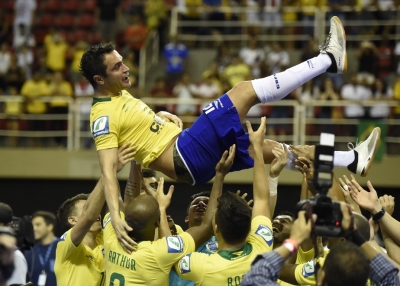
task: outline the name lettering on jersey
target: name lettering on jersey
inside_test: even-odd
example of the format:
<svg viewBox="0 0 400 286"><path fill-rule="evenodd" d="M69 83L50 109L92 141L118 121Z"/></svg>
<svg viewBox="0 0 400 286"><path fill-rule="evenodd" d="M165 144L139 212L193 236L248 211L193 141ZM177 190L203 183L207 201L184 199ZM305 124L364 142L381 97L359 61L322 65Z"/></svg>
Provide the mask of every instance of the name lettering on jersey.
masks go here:
<svg viewBox="0 0 400 286"><path fill-rule="evenodd" d="M190 258L191 254L188 254L181 259L179 263L179 267L181 274L185 274L186 273L191 272L190 267Z"/></svg>
<svg viewBox="0 0 400 286"><path fill-rule="evenodd" d="M109 215L105 221L103 223L103 228L105 228L107 224L111 221L111 215Z"/></svg>
<svg viewBox="0 0 400 286"><path fill-rule="evenodd" d="M102 116L95 120L92 124L92 129L93 137L95 138L102 135L108 134L110 133L109 124L109 117L107 116Z"/></svg>
<svg viewBox="0 0 400 286"><path fill-rule="evenodd" d="M136 266L135 268L136 262L133 258L128 257L124 255L110 250L109 253L108 257L108 261L114 264L127 269L134 270L136 271Z"/></svg>
<svg viewBox="0 0 400 286"><path fill-rule="evenodd" d="M269 246L271 246L273 242L273 233L269 227L267 226L261 225L260 224L255 233L256 234L263 238L264 240L268 245Z"/></svg>
<svg viewBox="0 0 400 286"><path fill-rule="evenodd" d="M302 271L302 275L307 278L308 277L312 276L312 274L313 276L315 271L314 266L314 260L308 262L303 266Z"/></svg>
<svg viewBox="0 0 400 286"><path fill-rule="evenodd" d="M244 275L241 276L229 277L228 276L227 282L227 286L240 286L241 284L242 278L243 280Z"/></svg>
<svg viewBox="0 0 400 286"><path fill-rule="evenodd" d="M178 236L168 236L167 238L166 236L167 243L168 253L182 253L183 251L183 247L184 245L182 239Z"/></svg>

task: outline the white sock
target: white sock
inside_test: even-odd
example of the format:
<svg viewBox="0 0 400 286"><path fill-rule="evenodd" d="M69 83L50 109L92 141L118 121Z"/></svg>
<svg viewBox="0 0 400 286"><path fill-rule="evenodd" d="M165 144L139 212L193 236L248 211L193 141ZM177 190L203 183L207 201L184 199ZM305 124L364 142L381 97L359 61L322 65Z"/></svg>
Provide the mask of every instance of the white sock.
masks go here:
<svg viewBox="0 0 400 286"><path fill-rule="evenodd" d="M354 149L349 151L335 151L334 156L334 167L346 167L352 163L355 159Z"/></svg>
<svg viewBox="0 0 400 286"><path fill-rule="evenodd" d="M318 56L301 63L282 72L264 78L253 80L251 82L259 100L263 103L271 102L279 100L285 97L291 92L313 78L325 72L329 68L332 63L330 57L326 54L319 54Z"/></svg>

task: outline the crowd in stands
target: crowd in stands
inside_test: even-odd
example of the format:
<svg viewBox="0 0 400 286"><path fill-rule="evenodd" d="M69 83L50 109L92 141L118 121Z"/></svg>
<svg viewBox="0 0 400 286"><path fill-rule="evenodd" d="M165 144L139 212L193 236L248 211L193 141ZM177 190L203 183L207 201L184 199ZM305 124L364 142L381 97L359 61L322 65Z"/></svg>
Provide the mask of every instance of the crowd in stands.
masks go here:
<svg viewBox="0 0 400 286"><path fill-rule="evenodd" d="M130 0L118 1L86 0L82 2L74 0L61 4L53 0L40 1L30 0L0 0L0 95L22 95L25 101L1 103L1 111L4 115L0 121L0 130L61 131L67 128L66 118L52 121L39 116L45 114L68 114L68 101L76 97L90 97L94 92L90 85L80 75L79 64L82 54L89 45L104 41L113 41L124 57L125 64L129 67L132 85L131 92L135 97L188 98L200 98L212 100L227 91L240 81L262 77L279 72L290 66L306 60L318 54L318 43L311 36L306 42L286 41L262 42L256 38L260 33L313 35L314 12L306 8L310 6L329 7L333 10L327 14L337 14L345 24L347 19L366 20L396 20L391 8L396 7L396 1L358 1L353 11L342 13L341 6L353 5L348 1L279 1L231 1L219 0L215 1L185 0L175 2L159 0ZM400 43L389 40L388 36L396 27L394 21L387 25L372 27L351 26L346 32L353 35L382 34L382 39L374 42L366 41L350 43L357 52L358 71L347 76L329 75L317 78L288 95L285 99L297 100L305 105L311 100L352 100L354 104L343 107L307 107L307 118L358 119L400 119L400 108L387 107L386 100L400 100ZM150 30L157 30L160 36L160 57L166 60L165 74L153 82L148 82L144 91L138 88L140 50ZM191 49L196 49L196 41L183 41L179 39L179 34L196 35L212 34L216 36L211 45L217 52L216 57L203 72L201 82L194 82L187 60ZM266 116L275 119L290 118L293 114L293 108L286 106L263 107L255 106L249 113L250 117ZM169 16L172 6L180 7L180 20L200 21L197 25L179 27L177 35L168 35ZM155 110L166 109L179 115L198 115L202 106L183 104L155 106ZM356 135L356 126L352 126L344 131L332 124L321 127L311 126L307 127L307 135L314 135L323 130L351 136ZM206 27L199 24L205 21L245 20L250 24L244 29L237 27ZM28 146L66 146L66 137L54 137L50 142L34 136ZM267 135L282 135L291 134L291 124L269 124ZM223 34L249 34L249 41L242 46L223 40ZM90 109L88 104L80 106L83 132L88 130L87 119ZM244 13L228 12L220 7L253 7L255 11ZM2 141L2 145L17 146L22 143L18 137L9 136L7 142ZM380 102L372 107L363 107L358 104L370 100ZM292 49L302 50L300 58L289 57ZM301 27L282 24L282 22L304 21ZM306 9L295 12L280 9L288 6ZM400 128L394 127L388 131L394 136L400 136ZM50 97L47 102L40 101L38 97ZM378 11L368 11L368 7L378 7ZM27 118L21 119L21 114L34 115ZM89 149L92 145L89 141L83 145ZM196 8L205 8L201 13ZM272 11L263 9L277 8Z"/></svg>

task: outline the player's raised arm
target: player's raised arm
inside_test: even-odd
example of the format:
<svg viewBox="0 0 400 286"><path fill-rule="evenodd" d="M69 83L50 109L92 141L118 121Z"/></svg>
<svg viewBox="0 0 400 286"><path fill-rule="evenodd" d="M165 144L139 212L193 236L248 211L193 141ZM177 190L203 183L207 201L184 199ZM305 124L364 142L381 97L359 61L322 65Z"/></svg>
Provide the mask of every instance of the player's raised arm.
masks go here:
<svg viewBox="0 0 400 286"><path fill-rule="evenodd" d="M128 236L127 232L132 230L124 220L120 216L119 200L120 194L120 190L117 178L116 176L118 167L118 148L110 148L108 149L99 150L98 153L102 174L102 179L104 186L105 198L110 212L112 224L115 230L118 240L126 251L130 252L134 250L133 246L135 242Z"/></svg>
<svg viewBox="0 0 400 286"><path fill-rule="evenodd" d="M225 151L222 156L216 167L216 173L209 200L204 217L201 225L190 228L186 232L190 234L193 238L195 242L197 248L210 238L213 234L212 221L214 213L217 208L218 204L218 199L222 193L223 182L226 175L229 171L232 166L234 160L236 149L236 145L231 145L229 152Z"/></svg>
<svg viewBox="0 0 400 286"><path fill-rule="evenodd" d="M131 161L131 166L129 178L126 185L124 193L124 206L128 206L131 201L135 198L140 195L142 182L142 169L141 165L134 161Z"/></svg>
<svg viewBox="0 0 400 286"><path fill-rule="evenodd" d="M268 182L264 163L262 146L265 138L266 124L266 118L262 117L260 126L258 130L254 132L250 123L247 120L246 125L248 130L250 143L252 144L254 151L254 169L253 196L254 202L252 212L252 218L262 215L271 218L270 203L270 197L269 186Z"/></svg>

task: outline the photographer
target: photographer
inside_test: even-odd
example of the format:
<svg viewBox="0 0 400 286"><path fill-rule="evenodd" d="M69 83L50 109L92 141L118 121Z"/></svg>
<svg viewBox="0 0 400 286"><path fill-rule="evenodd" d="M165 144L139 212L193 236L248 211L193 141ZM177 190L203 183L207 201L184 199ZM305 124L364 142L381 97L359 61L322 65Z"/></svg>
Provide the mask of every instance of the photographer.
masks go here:
<svg viewBox="0 0 400 286"><path fill-rule="evenodd" d="M354 244L350 242L344 242L332 248L325 261L324 265L317 273L317 285L325 286L338 285L348 285L357 286L366 285L368 277L377 285L389 285L393 286L400 285L399 277L397 277L398 269L388 260L369 242L362 237L353 223L354 218L351 214L350 207L345 203L341 201L340 205L342 216L341 224L343 229L352 237ZM312 228L312 222L305 217L305 211L300 211L297 219L293 224L290 238L284 242L281 246L273 251L263 255L258 256L254 261L251 269L245 276L241 286L252 285L277 285L276 280L283 265L285 260L295 253L299 245L310 236ZM348 266L349 258L352 261L358 261L358 270L352 269ZM313 216L313 221L316 222L316 216ZM360 248L356 247L357 244Z"/></svg>
<svg viewBox="0 0 400 286"><path fill-rule="evenodd" d="M11 277L6 281L6 285L9 286L25 284L27 275L27 263L24 256L20 250L15 247L14 254L14 270ZM5 226L11 226L11 222L13 217L13 212L10 206L4 203L0 203L0 227Z"/></svg>
<svg viewBox="0 0 400 286"><path fill-rule="evenodd" d="M0 286L6 286L6 280L10 278L14 270L14 251L16 247L16 240L13 234L13 230L11 228L2 226L0 229Z"/></svg>

